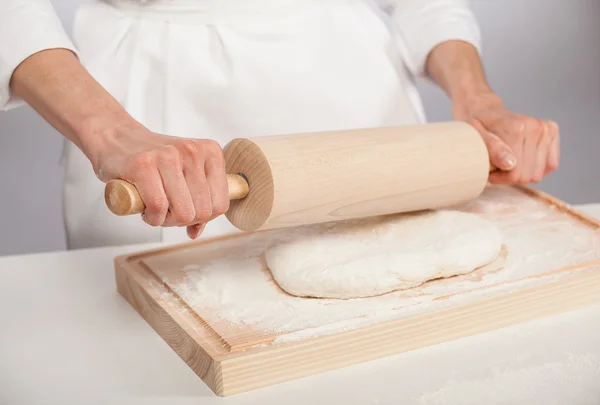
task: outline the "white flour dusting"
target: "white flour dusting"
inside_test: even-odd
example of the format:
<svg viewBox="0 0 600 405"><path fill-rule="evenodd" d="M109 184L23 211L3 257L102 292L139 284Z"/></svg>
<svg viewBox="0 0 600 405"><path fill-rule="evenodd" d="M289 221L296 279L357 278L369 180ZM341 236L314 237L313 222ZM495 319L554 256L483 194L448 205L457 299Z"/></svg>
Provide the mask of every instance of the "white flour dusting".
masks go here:
<svg viewBox="0 0 600 405"><path fill-rule="evenodd" d="M212 326L218 323L251 328L254 332L270 333L277 336L275 343L292 341L351 329L420 312L424 308L445 307L475 296L486 296L514 290L520 286L548 281L541 278L530 279L515 283L515 281L564 267L600 259L600 232L594 227L572 218L555 207L547 205L518 190L494 187L489 189L476 201L458 208L465 211L476 213L496 223L502 232L503 242L508 247L508 255L504 268L475 278L466 276L428 284L412 289L369 298L345 300L300 298L288 295L281 291L273 281L269 271L265 269L261 256L269 239L286 235L284 230L245 236L213 246L198 246L166 255L148 259L147 263L152 267L161 269L159 276L200 316ZM436 299L450 295L448 299Z"/></svg>

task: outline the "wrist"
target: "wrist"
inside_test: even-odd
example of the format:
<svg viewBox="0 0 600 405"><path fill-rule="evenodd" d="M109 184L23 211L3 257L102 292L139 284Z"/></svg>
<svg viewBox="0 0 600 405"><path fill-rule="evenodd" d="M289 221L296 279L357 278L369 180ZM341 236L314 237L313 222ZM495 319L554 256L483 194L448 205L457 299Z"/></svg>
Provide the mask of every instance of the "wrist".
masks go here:
<svg viewBox="0 0 600 405"><path fill-rule="evenodd" d="M75 131L80 142L80 148L90 161L95 170L99 167L99 163L106 150L115 143L115 140L123 134L135 129L142 128L143 126L126 113L119 113L115 114L90 116L83 119L75 126Z"/></svg>
<svg viewBox="0 0 600 405"><path fill-rule="evenodd" d="M460 97L452 98L452 108L454 117L458 119L465 119L477 111L481 110L499 108L503 106L503 103L501 98L490 90L471 92Z"/></svg>

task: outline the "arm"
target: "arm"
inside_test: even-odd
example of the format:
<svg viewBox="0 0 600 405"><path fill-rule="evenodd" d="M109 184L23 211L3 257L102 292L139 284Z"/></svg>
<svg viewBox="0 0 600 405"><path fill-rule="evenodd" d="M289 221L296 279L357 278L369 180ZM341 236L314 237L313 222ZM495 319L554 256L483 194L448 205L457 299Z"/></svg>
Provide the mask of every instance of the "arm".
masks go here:
<svg viewBox="0 0 600 405"><path fill-rule="evenodd" d="M10 81L10 89L13 94L26 102L52 126L84 152L95 168L99 167L99 153L105 145L106 139L119 128L142 128L106 90L90 76L73 53L64 49L48 49L36 53L28 57L16 67Z"/></svg>
<svg viewBox="0 0 600 405"><path fill-rule="evenodd" d="M428 56L425 67L425 74L441 87L454 103L461 105L477 98L489 98L491 102L500 102L499 98L494 95L487 81L480 59L478 50L473 45L463 41L450 40L442 43L433 48Z"/></svg>
<svg viewBox="0 0 600 405"><path fill-rule="evenodd" d="M557 168L559 160L559 144L558 125L554 122L524 116L511 112L504 107L500 98L492 90L487 82L480 58L481 48L480 31L475 17L464 0L394 0L393 20L399 33L399 43L408 67L413 74L432 80L444 90L451 99L454 119L467 121L479 130L488 148L491 163L502 171L491 174L490 181L496 183L523 183L536 182Z"/></svg>
<svg viewBox="0 0 600 405"><path fill-rule="evenodd" d="M47 0L2 0L0 11L1 42L0 47L0 95L3 109L10 109L26 101L51 125L83 151L90 161L97 176L104 181L119 178L135 184L146 206L143 219L152 226L187 226L190 237L195 238L207 222L226 211L229 204L224 162L220 146L214 141L184 139L153 133L132 118L125 110L82 66L72 45L60 27L60 23ZM45 31L57 32L53 39L44 38ZM4 24L12 25L16 32L8 32ZM20 38L14 44L9 38ZM44 29L35 29L42 24Z"/></svg>

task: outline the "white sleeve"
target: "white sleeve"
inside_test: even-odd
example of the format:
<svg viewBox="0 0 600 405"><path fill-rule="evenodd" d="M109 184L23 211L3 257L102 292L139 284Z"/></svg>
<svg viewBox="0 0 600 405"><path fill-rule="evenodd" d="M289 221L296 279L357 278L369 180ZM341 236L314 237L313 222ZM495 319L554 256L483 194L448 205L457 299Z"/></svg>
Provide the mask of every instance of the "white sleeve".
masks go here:
<svg viewBox="0 0 600 405"><path fill-rule="evenodd" d="M77 55L77 51L64 29L58 16L49 0L0 0L0 110L9 110L25 103L10 91L9 84L14 70L20 63L33 54L46 49L61 48L69 49Z"/></svg>
<svg viewBox="0 0 600 405"><path fill-rule="evenodd" d="M460 40L470 43L481 53L480 30L475 17L468 5L466 0L393 0L391 12L396 31L400 36L400 44L405 63L413 75L420 76L424 74L426 60L432 49L440 43L450 40Z"/></svg>

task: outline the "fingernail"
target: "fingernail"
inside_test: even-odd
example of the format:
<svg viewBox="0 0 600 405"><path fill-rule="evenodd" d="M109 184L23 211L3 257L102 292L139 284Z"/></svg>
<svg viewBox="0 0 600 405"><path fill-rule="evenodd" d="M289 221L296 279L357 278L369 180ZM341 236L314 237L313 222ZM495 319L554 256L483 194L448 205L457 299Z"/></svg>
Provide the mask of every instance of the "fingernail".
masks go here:
<svg viewBox="0 0 600 405"><path fill-rule="evenodd" d="M515 167L516 165L516 157L511 153L507 151L503 151L499 156L499 159L502 163L504 168L507 169L511 169Z"/></svg>

